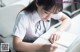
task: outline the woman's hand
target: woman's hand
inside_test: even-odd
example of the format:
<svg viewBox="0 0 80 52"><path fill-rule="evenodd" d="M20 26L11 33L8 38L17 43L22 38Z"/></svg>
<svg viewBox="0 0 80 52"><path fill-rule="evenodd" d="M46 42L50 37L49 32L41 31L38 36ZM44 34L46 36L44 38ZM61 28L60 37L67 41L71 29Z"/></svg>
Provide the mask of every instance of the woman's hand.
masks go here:
<svg viewBox="0 0 80 52"><path fill-rule="evenodd" d="M45 44L44 48L46 52L51 52L55 51L58 47L57 44L53 43L54 44Z"/></svg>
<svg viewBox="0 0 80 52"><path fill-rule="evenodd" d="M56 32L52 33L49 39L50 42L53 43L58 40L59 40L62 33L61 31L54 31Z"/></svg>
<svg viewBox="0 0 80 52"><path fill-rule="evenodd" d="M55 51L58 47L56 43L52 43L54 44L51 44L50 51L47 52L55 52Z"/></svg>

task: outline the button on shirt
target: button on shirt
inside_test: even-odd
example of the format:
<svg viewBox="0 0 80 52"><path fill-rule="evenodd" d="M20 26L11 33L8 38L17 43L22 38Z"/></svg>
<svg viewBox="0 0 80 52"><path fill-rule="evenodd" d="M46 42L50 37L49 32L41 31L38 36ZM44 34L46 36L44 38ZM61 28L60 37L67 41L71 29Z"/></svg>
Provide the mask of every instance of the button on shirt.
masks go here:
<svg viewBox="0 0 80 52"><path fill-rule="evenodd" d="M47 31L50 28L51 19L48 19L48 21L44 21L44 27L43 27L43 22L40 17L39 14L36 11L32 13L28 13L23 11L18 14L17 18L18 18L16 25L15 26L13 33L14 36L17 36L20 37L22 39L25 37L25 35L32 35L37 37L41 36L44 32L45 29ZM59 12L58 14L54 14L54 15L53 17L55 20L59 20L61 17L63 13L62 12ZM39 26L41 26L40 28ZM41 28L41 30L40 29ZM40 23L40 24L39 23ZM45 27L45 28L44 28Z"/></svg>

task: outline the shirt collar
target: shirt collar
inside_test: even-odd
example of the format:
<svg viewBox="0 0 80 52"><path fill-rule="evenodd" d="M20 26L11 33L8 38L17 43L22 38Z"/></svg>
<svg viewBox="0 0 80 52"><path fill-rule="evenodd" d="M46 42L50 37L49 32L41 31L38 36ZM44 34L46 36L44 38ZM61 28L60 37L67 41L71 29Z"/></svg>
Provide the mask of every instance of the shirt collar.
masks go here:
<svg viewBox="0 0 80 52"><path fill-rule="evenodd" d="M42 19L40 18L38 13L37 12L33 12L32 18L34 22L35 23L36 23Z"/></svg>

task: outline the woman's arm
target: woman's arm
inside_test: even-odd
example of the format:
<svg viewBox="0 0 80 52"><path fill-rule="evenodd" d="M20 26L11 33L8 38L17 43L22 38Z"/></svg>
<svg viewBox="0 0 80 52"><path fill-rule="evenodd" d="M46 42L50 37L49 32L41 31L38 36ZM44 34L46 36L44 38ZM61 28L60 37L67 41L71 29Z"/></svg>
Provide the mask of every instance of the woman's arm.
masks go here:
<svg viewBox="0 0 80 52"><path fill-rule="evenodd" d="M33 43L23 42L22 39L16 36L14 36L13 39L13 46L15 50L20 51L28 51L41 50L49 50L51 46L51 44L39 44Z"/></svg>
<svg viewBox="0 0 80 52"><path fill-rule="evenodd" d="M57 29L54 33L51 34L49 41L52 43L60 39L60 36L62 33L64 31L68 28L71 22L70 23L70 18L68 16L64 15L63 15L60 20L61 22L62 20L62 23Z"/></svg>
<svg viewBox="0 0 80 52"><path fill-rule="evenodd" d="M71 22L70 23L70 18L68 16L64 15L63 15L60 20L62 21L62 24L56 29L59 31L65 31L69 26Z"/></svg>

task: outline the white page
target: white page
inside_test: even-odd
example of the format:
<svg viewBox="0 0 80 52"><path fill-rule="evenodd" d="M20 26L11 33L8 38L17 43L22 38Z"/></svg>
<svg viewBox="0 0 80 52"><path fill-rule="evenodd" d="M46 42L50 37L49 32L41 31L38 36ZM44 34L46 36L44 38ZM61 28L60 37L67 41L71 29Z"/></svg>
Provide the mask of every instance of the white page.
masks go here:
<svg viewBox="0 0 80 52"><path fill-rule="evenodd" d="M70 46L77 36L77 35L71 33L65 32L63 32L60 39L57 41L55 42L58 44L63 46L68 47ZM48 31L41 36L39 36L41 37L37 39L34 43L44 43L42 44L50 43L48 40L51 35L51 33L52 33L57 30L52 26Z"/></svg>

